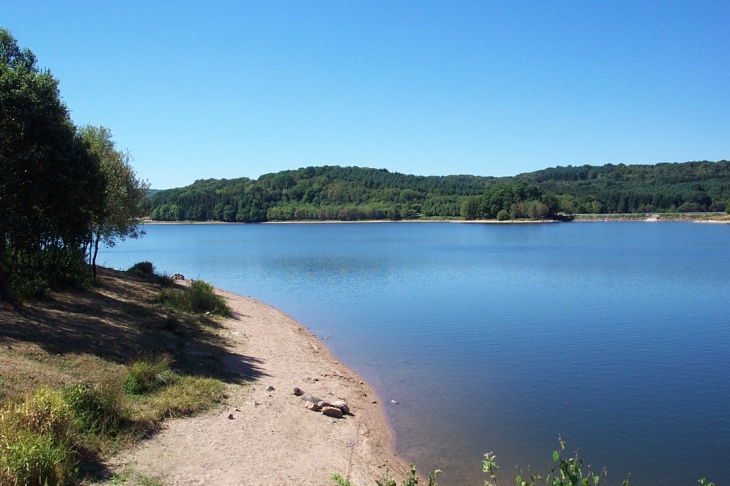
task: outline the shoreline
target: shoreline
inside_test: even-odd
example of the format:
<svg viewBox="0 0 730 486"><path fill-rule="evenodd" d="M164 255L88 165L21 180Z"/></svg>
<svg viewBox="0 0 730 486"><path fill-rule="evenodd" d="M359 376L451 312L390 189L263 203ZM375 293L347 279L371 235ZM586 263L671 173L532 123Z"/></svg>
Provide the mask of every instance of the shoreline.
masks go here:
<svg viewBox="0 0 730 486"><path fill-rule="evenodd" d="M233 316L222 322L217 334L231 341L231 356L224 363L229 372L242 374L253 365L261 377L247 385L230 385L227 405L198 417L170 420L162 431L136 448L113 459L110 465L115 470L128 469L171 485L205 484L210 485L268 484L272 485L331 484L330 475L335 471L358 486L369 484L387 475L401 480L409 470L408 465L396 456L394 434L385 415L382 402L372 387L350 368L338 361L329 348L303 325L272 305L217 288L215 292L224 297L233 310ZM306 409L303 402L291 392L295 386L326 401L344 399L348 404L352 413L339 420Z"/></svg>
<svg viewBox="0 0 730 486"><path fill-rule="evenodd" d="M239 225L262 224L266 225L307 224L368 224L387 223L391 224L404 223L410 224L429 223L476 224L545 224L561 223L559 220L507 220L503 221L493 220L430 219L404 220L366 220L350 221L328 220L306 220L268 221L256 223L213 221L159 221L146 219L139 222L143 225ZM721 215L705 216L695 218L673 214L669 217L658 214L647 214L646 217L631 217L623 215L576 215L575 220L565 221L570 223L609 222L631 222L668 223L681 222L730 224L730 215Z"/></svg>

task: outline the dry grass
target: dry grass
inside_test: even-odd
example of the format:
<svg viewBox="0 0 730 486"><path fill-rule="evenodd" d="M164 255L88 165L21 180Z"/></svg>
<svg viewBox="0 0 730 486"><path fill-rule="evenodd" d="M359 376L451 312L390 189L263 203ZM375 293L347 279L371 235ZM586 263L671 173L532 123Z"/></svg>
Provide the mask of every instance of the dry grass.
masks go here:
<svg viewBox="0 0 730 486"><path fill-rule="evenodd" d="M30 299L20 308L0 304L0 410L14 410L29 402L39 389L60 390L65 386L82 383L97 388L118 387L124 396L127 415L124 431L111 435L89 434L79 446L83 457L81 474L103 475L100 457L113 449L154 432L165 417L189 415L207 409L224 399L226 383L243 383L243 376L253 379L258 375L255 363L242 363L248 373L227 374L223 364L229 353L229 345L220 332L220 323L211 317L175 311L158 303L162 284L170 283L153 276L133 276L123 272L99 269L100 286L89 290L53 293L34 300ZM123 393L124 384L134 363L148 356L165 356L171 379L155 390L138 396Z"/></svg>

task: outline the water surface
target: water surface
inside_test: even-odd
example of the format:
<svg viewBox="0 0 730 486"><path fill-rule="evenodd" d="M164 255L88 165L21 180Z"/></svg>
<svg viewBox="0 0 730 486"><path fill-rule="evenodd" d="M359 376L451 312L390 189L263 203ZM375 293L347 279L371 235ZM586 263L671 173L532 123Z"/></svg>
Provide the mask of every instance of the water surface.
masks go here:
<svg viewBox="0 0 730 486"><path fill-rule="evenodd" d="M703 475L719 484L730 476L730 330L727 304L730 293L730 226L686 223L591 223L520 225L370 223L366 224L168 225L146 225L147 236L104 251L98 259L110 267L126 268L141 260L151 260L159 271L205 279L220 287L267 302L290 314L322 338L335 354L371 383L386 402L385 410L396 434L398 454L424 469L443 468L440 485L484 484L480 461L484 452L495 451L504 483L511 484L518 467L545 472L559 434L597 468L608 467L608 484L619 484L630 471L633 484L694 484Z"/></svg>

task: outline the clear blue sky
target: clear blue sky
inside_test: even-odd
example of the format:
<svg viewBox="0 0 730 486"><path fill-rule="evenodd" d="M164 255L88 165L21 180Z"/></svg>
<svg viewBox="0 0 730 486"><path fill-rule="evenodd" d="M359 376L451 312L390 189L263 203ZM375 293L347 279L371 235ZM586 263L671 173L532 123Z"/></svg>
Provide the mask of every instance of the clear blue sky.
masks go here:
<svg viewBox="0 0 730 486"><path fill-rule="evenodd" d="M559 165L673 162L730 159L730 1L430 1L124 1L65 1L0 0L0 22L60 80L61 93L76 123L109 126L119 146L131 150L137 172L157 189L186 185L200 178L247 177L313 165L358 165L420 175L469 174L502 176Z"/></svg>

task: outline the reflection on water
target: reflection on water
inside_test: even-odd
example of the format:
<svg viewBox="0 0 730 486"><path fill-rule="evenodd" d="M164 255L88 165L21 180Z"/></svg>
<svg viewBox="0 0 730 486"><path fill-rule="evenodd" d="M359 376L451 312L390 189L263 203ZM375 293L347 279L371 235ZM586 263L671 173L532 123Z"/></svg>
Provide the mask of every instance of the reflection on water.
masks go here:
<svg viewBox="0 0 730 486"><path fill-rule="evenodd" d="M422 469L443 468L441 485L482 484L481 455L493 449L499 459L501 476L510 482L517 465L545 471L559 433L597 467L608 466L610 484L619 484L630 471L633 484L693 484L700 476L717 481L730 476L730 332L727 303L730 292L730 227L724 225L609 223L534 225L431 224L182 225L146 226L147 236L103 252L99 260L123 269L140 260L153 260L158 270L209 280L218 286L276 305L323 337L336 354L371 382L385 401L398 400L385 409L396 432L398 453Z"/></svg>

